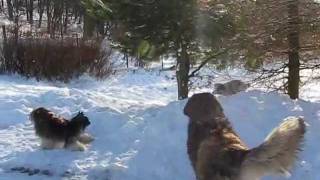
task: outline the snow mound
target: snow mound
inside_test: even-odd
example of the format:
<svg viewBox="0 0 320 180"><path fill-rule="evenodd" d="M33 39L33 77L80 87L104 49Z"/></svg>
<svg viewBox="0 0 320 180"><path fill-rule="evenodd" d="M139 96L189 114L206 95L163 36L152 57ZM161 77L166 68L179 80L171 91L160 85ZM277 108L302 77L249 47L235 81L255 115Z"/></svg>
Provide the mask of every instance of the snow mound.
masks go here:
<svg viewBox="0 0 320 180"><path fill-rule="evenodd" d="M186 150L187 126L188 121L181 111L187 101L176 101L176 90L175 81L167 77L172 74L145 73L140 71L123 74L106 81L95 81L88 77L84 77L67 85L57 83L37 82L16 77L0 76L0 179L62 179L129 180L171 180L176 179L195 180ZM320 179L320 157L319 144L320 134L318 130L320 126L320 104L301 100L293 101L286 96L275 93L266 93L259 91L248 91L227 97L219 96L218 98L235 129L250 148L260 144L272 129L288 116L303 116L308 124L305 147L290 179L295 180L307 179L314 180ZM85 152L73 152L66 150L40 150L39 141L35 134L32 125L28 119L28 115L32 109L39 106L43 106L69 118L80 110L84 111L92 122L87 131L96 138ZM283 179L285 178L267 177L266 180Z"/></svg>

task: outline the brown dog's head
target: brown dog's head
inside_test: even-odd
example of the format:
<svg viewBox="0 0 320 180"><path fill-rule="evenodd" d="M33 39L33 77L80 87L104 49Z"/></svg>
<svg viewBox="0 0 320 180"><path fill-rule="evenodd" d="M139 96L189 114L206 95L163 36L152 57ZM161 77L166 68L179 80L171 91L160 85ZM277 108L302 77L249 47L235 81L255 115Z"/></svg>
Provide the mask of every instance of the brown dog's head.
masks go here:
<svg viewBox="0 0 320 180"><path fill-rule="evenodd" d="M67 120L62 117L57 116L56 114L51 111L48 110L42 107L41 107L34 110L30 113L30 118L31 122L35 123L36 125L43 124L52 123L58 126L62 125L63 126L67 124L68 122Z"/></svg>
<svg viewBox="0 0 320 180"><path fill-rule="evenodd" d="M54 114L52 114L54 113L42 107L41 107L39 108L38 108L34 110L30 113L30 120L33 122L41 120L47 120L52 118Z"/></svg>
<svg viewBox="0 0 320 180"><path fill-rule="evenodd" d="M191 97L188 101L184 108L184 114L188 116L189 117L191 121L202 124L213 123L217 119L222 118L220 117L225 117L223 111L223 109L220 104L214 96L210 93L199 93L201 94L196 94Z"/></svg>

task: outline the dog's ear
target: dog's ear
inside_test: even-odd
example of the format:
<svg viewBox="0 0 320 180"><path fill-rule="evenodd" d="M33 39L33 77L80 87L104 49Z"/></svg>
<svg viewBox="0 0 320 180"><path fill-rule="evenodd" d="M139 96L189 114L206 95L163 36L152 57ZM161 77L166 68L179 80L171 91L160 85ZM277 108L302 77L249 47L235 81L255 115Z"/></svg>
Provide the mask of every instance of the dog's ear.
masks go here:
<svg viewBox="0 0 320 180"><path fill-rule="evenodd" d="M219 116L224 115L223 110L220 104L214 96L210 93L199 93L201 94L196 94L191 97L188 101L184 108L184 114L188 116L191 119L196 121L199 120L210 120L210 118L218 117Z"/></svg>
<svg viewBox="0 0 320 180"><path fill-rule="evenodd" d="M77 115L78 116L84 116L84 113L81 111L79 111Z"/></svg>

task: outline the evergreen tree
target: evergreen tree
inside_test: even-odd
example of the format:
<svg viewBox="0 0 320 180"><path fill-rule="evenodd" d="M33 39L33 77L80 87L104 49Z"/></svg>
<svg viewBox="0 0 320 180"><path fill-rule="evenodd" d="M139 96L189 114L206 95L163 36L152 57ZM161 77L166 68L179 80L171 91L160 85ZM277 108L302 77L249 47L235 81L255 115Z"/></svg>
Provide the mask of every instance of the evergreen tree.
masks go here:
<svg viewBox="0 0 320 180"><path fill-rule="evenodd" d="M319 46L317 35L319 30L319 26L320 22L318 17L317 12L320 7L319 4L309 0L260 0L255 2L250 3L250 10L247 10L245 19L244 31L246 35L238 39L240 41L242 40L246 42L246 46L241 46L250 56L250 52L254 52L252 59L259 59L272 60L276 58L285 60L282 66L276 67L270 70L263 69L261 79L266 80L272 80L272 84L274 85L275 77L279 80L284 80L283 84L280 88L284 90L293 99L297 99L299 96L300 78L300 70L308 68L312 69L319 66L318 64L310 65L307 58L301 57L300 54L310 50L315 51ZM284 74L283 75L279 77L280 74Z"/></svg>
<svg viewBox="0 0 320 180"><path fill-rule="evenodd" d="M193 58L203 56L210 56L203 62L208 62L208 59L212 59L212 53L207 52L215 52L221 49L220 43L224 36L232 32L232 20L228 13L224 13L220 10L209 8L213 5L206 2L202 2L195 0L163 0L159 1L141 0L123 0L115 1L108 1L108 5L112 11L112 20L118 27L114 29L113 38L125 52L143 59L154 58L160 55L165 55L170 54L175 56L177 61L176 69L176 73L178 89L178 98L181 99L187 98L189 90L188 86L190 74L190 64Z"/></svg>

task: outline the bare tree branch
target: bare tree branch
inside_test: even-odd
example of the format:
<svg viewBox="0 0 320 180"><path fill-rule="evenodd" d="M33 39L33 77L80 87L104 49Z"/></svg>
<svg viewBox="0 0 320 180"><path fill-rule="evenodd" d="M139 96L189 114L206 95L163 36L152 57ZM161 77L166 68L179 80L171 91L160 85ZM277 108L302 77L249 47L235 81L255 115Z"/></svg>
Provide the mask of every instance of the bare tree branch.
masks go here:
<svg viewBox="0 0 320 180"><path fill-rule="evenodd" d="M208 57L203 61L200 64L194 71L192 71L188 77L190 78L195 76L196 73L201 70L202 67L204 66L210 61L215 58L216 58L221 55L226 53L231 49L226 49L222 51L214 54Z"/></svg>

